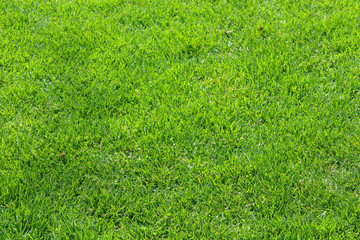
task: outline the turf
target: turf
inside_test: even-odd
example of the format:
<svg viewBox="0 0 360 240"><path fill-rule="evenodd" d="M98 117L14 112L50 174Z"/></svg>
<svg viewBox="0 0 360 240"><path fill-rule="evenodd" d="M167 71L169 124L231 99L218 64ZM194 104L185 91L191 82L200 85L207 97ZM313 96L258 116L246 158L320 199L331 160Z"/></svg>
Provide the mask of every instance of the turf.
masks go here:
<svg viewBox="0 0 360 240"><path fill-rule="evenodd" d="M1 0L0 8L0 239L296 239L360 239L360 128L360 13L360 3L355 0L318 0L220 1L80 0L35 1Z"/></svg>

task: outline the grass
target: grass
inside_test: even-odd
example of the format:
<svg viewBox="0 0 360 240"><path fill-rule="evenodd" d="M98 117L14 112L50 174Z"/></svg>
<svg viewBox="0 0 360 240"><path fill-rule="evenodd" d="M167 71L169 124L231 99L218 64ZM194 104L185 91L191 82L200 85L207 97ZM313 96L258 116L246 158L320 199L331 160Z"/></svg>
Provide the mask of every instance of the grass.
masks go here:
<svg viewBox="0 0 360 240"><path fill-rule="evenodd" d="M114 0L68 1L2 0L0 7L0 239L295 239L360 239L360 127L360 27L359 2L355 0L258 1L254 0L187 1Z"/></svg>

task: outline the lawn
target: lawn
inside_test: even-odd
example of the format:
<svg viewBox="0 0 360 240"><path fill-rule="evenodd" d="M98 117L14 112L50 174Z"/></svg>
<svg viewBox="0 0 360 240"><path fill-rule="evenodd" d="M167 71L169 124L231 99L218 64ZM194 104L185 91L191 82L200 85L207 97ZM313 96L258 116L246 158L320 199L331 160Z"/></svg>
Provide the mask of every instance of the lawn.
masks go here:
<svg viewBox="0 0 360 240"><path fill-rule="evenodd" d="M1 0L0 5L0 239L313 239L360 239L360 94L360 2L355 0L267 0L197 0L87 0Z"/></svg>

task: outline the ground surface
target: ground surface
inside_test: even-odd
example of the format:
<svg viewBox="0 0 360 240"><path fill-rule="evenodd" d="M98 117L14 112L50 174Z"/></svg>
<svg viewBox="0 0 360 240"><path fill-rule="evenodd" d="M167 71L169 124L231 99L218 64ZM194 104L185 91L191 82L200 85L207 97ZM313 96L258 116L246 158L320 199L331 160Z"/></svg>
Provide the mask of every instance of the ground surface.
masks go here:
<svg viewBox="0 0 360 240"><path fill-rule="evenodd" d="M162 238L195 239L323 238L360 238L360 186L360 118L360 5L358 1L309 0L247 1L156 1L72 0L32 1L2 0L0 7L0 239L158 239Z"/></svg>

